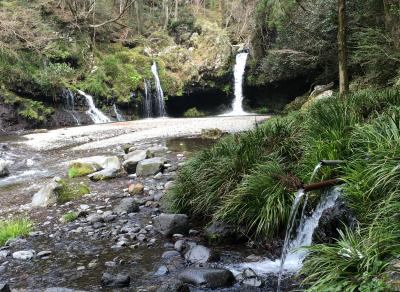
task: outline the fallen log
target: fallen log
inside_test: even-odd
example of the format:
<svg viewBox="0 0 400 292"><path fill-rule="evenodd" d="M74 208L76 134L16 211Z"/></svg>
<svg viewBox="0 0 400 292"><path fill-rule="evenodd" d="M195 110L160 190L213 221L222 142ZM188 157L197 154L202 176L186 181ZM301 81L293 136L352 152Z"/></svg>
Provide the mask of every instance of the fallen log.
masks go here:
<svg viewBox="0 0 400 292"><path fill-rule="evenodd" d="M321 189L338 185L339 185L345 182L343 180L339 178L334 178L336 179L332 179L324 181L323 181L316 183L309 184L307 185L303 185L302 189L303 188L305 192L309 192L314 190L318 190Z"/></svg>

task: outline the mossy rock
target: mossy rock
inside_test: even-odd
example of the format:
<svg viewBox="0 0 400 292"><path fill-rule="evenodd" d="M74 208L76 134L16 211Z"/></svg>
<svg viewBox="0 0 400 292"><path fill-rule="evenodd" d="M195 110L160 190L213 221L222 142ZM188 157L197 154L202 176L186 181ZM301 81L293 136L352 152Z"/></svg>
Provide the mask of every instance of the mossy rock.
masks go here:
<svg viewBox="0 0 400 292"><path fill-rule="evenodd" d="M61 180L57 183L59 183L59 187L55 190L55 192L57 196L57 203L62 204L73 200L82 197L82 196L90 193L90 189L87 185L82 182L77 184L78 183L73 183L65 180Z"/></svg>
<svg viewBox="0 0 400 292"><path fill-rule="evenodd" d="M80 177L88 175L93 173L101 169L101 166L93 163L88 163L77 162L70 164L68 170L68 177L71 178Z"/></svg>
<svg viewBox="0 0 400 292"><path fill-rule="evenodd" d="M207 139L218 139L222 137L223 133L220 129L216 128L214 129L202 129L201 133L201 137Z"/></svg>

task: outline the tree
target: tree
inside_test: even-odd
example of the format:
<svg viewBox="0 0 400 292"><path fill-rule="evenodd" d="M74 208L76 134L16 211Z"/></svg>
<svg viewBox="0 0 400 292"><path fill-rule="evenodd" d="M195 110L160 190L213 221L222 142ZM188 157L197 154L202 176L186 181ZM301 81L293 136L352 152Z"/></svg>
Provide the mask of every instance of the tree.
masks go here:
<svg viewBox="0 0 400 292"><path fill-rule="evenodd" d="M338 52L339 74L339 96L344 99L349 89L348 75L347 66L347 50L346 27L346 0L338 0Z"/></svg>

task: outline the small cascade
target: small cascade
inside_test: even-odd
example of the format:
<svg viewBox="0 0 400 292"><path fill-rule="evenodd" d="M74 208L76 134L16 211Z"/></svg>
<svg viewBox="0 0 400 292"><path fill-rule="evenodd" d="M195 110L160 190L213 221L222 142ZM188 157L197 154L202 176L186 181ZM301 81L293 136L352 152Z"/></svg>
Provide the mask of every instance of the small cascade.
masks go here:
<svg viewBox="0 0 400 292"><path fill-rule="evenodd" d="M84 97L85 97L86 101L87 104L89 108L86 112L95 124L111 122L110 118L109 118L97 108L96 107L93 100L93 97L80 90L78 90L78 93Z"/></svg>
<svg viewBox="0 0 400 292"><path fill-rule="evenodd" d="M153 62L153 65L151 66L151 70L153 74L156 88L156 92L155 107L155 113L157 117L162 117L166 116L165 103L164 99L164 95L158 73L158 70L156 62Z"/></svg>
<svg viewBox="0 0 400 292"><path fill-rule="evenodd" d="M149 118L152 117L152 110L153 112L152 106L153 108L151 89L152 89L151 84L151 83L149 80L145 79L144 82L145 92L145 96L143 97L142 104L142 109L143 115L145 118Z"/></svg>
<svg viewBox="0 0 400 292"><path fill-rule="evenodd" d="M316 175L321 167L322 167L323 163L321 162L319 162L315 167L311 176L310 179L309 183L312 183L313 180Z"/></svg>
<svg viewBox="0 0 400 292"><path fill-rule="evenodd" d="M312 215L304 219L304 221L298 226L296 237L290 240L294 226L296 215L303 197L305 196L304 190L299 190L297 193L291 209L291 213L286 233L284 246L281 259L274 260L267 259L261 262L251 263L245 263L229 267L236 274L247 268L253 269L256 273L261 275L272 274L278 274L278 292L282 278L284 273L296 273L301 267L303 261L307 254L306 250L300 248L312 245L312 236L324 211L329 208L333 207L340 193L340 188L334 188L326 194L326 196L322 198Z"/></svg>
<svg viewBox="0 0 400 292"><path fill-rule="evenodd" d="M243 91L243 82L246 65L249 52L243 52L236 55L236 63L234 67L234 99L232 105L232 111L225 114L222 116L228 116L249 115L243 109L243 98L244 100Z"/></svg>
<svg viewBox="0 0 400 292"><path fill-rule="evenodd" d="M115 103L113 105L113 109L117 119L117 121L121 122L126 120L124 118L123 116L118 109Z"/></svg>
<svg viewBox="0 0 400 292"><path fill-rule="evenodd" d="M75 106L75 95L69 89L65 89L63 92L64 102L66 111L69 113L74 120L76 124L77 125L81 125L81 124L77 116L76 117Z"/></svg>

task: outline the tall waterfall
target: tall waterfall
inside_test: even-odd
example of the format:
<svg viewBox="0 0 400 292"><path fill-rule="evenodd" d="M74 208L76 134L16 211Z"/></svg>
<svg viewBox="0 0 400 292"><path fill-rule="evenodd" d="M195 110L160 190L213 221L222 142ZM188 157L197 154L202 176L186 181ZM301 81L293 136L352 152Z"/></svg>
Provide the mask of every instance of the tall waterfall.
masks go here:
<svg viewBox="0 0 400 292"><path fill-rule="evenodd" d="M144 82L145 92L145 96L143 97L142 104L142 109L143 115L145 118L149 118L152 117L153 104L152 102L151 83L149 80L145 79Z"/></svg>
<svg viewBox="0 0 400 292"><path fill-rule="evenodd" d="M78 93L84 97L85 97L86 101L87 104L89 108L86 112L95 124L111 122L111 120L95 106L93 99L93 97L80 90L78 90Z"/></svg>
<svg viewBox="0 0 400 292"><path fill-rule="evenodd" d="M64 101L65 105L66 112L68 112L74 120L76 124L76 125L80 125L80 123L79 119L76 114L75 109L75 95L69 89L65 89L63 92Z"/></svg>
<svg viewBox="0 0 400 292"><path fill-rule="evenodd" d="M161 117L166 116L165 103L164 99L164 95L158 73L158 70L156 62L153 62L153 65L151 66L151 70L153 74L156 88L156 92L155 107L156 116Z"/></svg>
<svg viewBox="0 0 400 292"><path fill-rule="evenodd" d="M117 119L117 121L122 122L120 121L125 121L124 117L123 116L119 110L118 109L116 104L114 103L113 105L113 109Z"/></svg>
<svg viewBox="0 0 400 292"><path fill-rule="evenodd" d="M251 268L257 273L261 275L272 274L270 273L278 274L281 279L283 273L296 273L301 267L303 261L307 254L307 250L301 250L300 247L310 246L312 243L312 236L324 211L334 206L335 203L340 193L340 188L334 188L322 199L311 216L306 218L300 226L298 227L296 237L290 240L290 234L294 227L294 220L290 220L287 228L286 237L281 259L274 260L267 259L261 262L249 263L245 263L229 267L232 271L237 273L247 268ZM299 206L301 199L304 195L304 191L300 190L296 195L291 211L296 212Z"/></svg>

